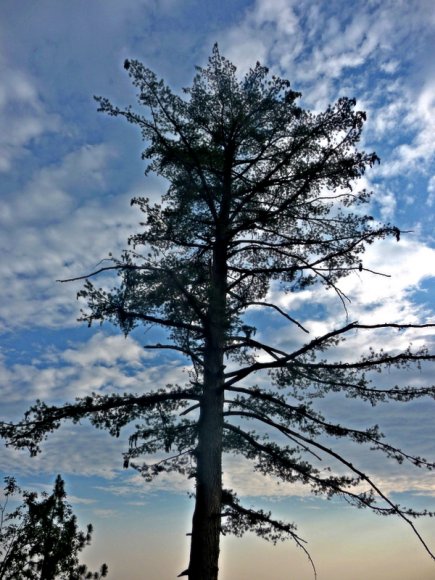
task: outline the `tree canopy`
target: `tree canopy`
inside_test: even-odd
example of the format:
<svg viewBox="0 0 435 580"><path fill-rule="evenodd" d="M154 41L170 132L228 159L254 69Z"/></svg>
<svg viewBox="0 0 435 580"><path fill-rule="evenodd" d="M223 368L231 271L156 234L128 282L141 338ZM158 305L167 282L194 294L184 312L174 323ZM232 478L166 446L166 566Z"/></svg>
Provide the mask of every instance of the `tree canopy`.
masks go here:
<svg viewBox="0 0 435 580"><path fill-rule="evenodd" d="M182 354L191 366L190 380L184 385L161 385L152 392L105 395L93 394L60 407L37 401L20 424L3 424L0 431L10 444L38 453L40 442L65 420L79 421L83 417L117 437L126 425L136 424L123 460L151 480L163 471L177 471L196 481L190 560L184 574L191 580L217 580L220 537L223 532L241 535L248 529L271 541L290 538L310 556L294 525L274 519L270 513L243 507L235 491L222 487L222 455L239 454L250 462L254 470L286 484L303 483L315 494L344 497L349 503L381 515L396 515L409 525L433 559L434 555L415 527L412 518L427 514L395 504L366 472L357 467L353 455L343 455L336 443L344 438L382 453L390 460L432 470L434 463L387 443L378 427L354 428L351 415L347 424L336 424L314 408L313 402L336 393L374 405L388 401L406 402L435 395L434 386L378 384L372 371L410 367L435 358L425 347L395 351L369 349L343 361L334 356L334 349L350 334L435 326L429 323L416 324L348 321L317 337L294 316L271 298L276 292L293 294L317 285L334 292L346 310L347 297L340 288L340 281L353 273L376 275L363 264L365 247L388 236L400 240L399 228L376 220L366 211L373 192L358 188L358 180L379 161L376 154L358 149L365 116L352 98L341 98L321 113L306 112L299 104L300 94L258 62L243 78L215 46L207 67L198 69L191 86L178 95L138 60L125 60L125 67L136 89L140 109L117 107L104 97L96 97L101 112L125 119L140 129L146 145L143 155L147 169L166 179L170 186L159 204L140 196L131 201L145 214L140 232L130 237L128 249L118 258L110 256L111 263L88 275L79 296L88 302L81 318L90 325L110 321L127 334L137 327L155 325L167 330L167 342L144 345L152 349L169 349ZM288 325L274 342L261 340L254 315L263 312ZM112 289L96 287L91 280L102 273L116 271L120 282ZM297 337L298 346L292 348L290 337ZM326 472L323 466L329 459L331 467Z"/></svg>
<svg viewBox="0 0 435 580"><path fill-rule="evenodd" d="M106 576L109 568L103 563L99 572L90 572L85 565L79 563L78 554L86 546L90 544L93 530L90 523L85 532L78 530L76 517L72 512L72 508L66 501L63 479L58 475L55 482L52 494L43 493L41 498L34 492L22 491L13 477L5 477L4 502L0 507L0 580L28 579L41 580L98 580ZM14 509L9 509L8 504L17 496L23 496L23 502Z"/></svg>

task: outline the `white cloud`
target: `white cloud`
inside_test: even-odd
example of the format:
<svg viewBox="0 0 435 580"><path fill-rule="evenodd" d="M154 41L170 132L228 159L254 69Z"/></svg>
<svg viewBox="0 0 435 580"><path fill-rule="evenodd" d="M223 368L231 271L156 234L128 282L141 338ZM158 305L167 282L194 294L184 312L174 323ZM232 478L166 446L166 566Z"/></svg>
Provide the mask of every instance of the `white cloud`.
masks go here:
<svg viewBox="0 0 435 580"><path fill-rule="evenodd" d="M224 487L234 490L241 496L277 498L282 497L311 497L311 487L302 483L280 483L272 477L255 472L247 461L240 460L240 458L231 457L226 459L224 463ZM409 470L405 475L402 467L400 471L394 469L394 463L384 461L384 469L377 473L371 473L372 481L387 495L394 493L403 493L407 492L420 495L428 495L435 496L435 484L431 472L413 471ZM352 463L358 468L357 449L352 455ZM369 485L364 483L359 486L358 491L369 490ZM328 477L328 472L323 477Z"/></svg>
<svg viewBox="0 0 435 580"><path fill-rule="evenodd" d="M14 474L17 478L34 475L62 473L63 476L72 475L79 475L87 477L96 476L109 480L115 479L122 470L122 453L126 448L126 442L112 437L85 424L75 426L65 425L61 427L59 431L51 435L43 445L41 454L32 458L25 450L20 451L9 448L2 448L2 472L10 474Z"/></svg>
<svg viewBox="0 0 435 580"><path fill-rule="evenodd" d="M354 96L368 104L369 112L368 131L373 130L377 137L398 139L390 156L383 155L383 163L377 175L387 177L424 170L434 157L434 91L435 75L426 51L429 45L434 51L433 30L434 26L433 9L430 2L402 3L391 1L361 4L356 7L338 2L319 4L308 1L281 0L272 3L267 0L257 0L246 12L244 18L223 35L222 44L223 53L245 70L258 59L291 80L295 88L302 90L304 102L314 110L323 109L340 95ZM401 76L399 81L395 78L401 66L411 71Z"/></svg>
<svg viewBox="0 0 435 580"><path fill-rule="evenodd" d="M428 196L426 200L426 204L430 207L434 206L435 200L435 175L430 178L427 189L429 195Z"/></svg>
<svg viewBox="0 0 435 580"><path fill-rule="evenodd" d="M109 508L95 508L90 512L93 514L97 517L100 518L113 520L113 518L118 516L120 514L117 510Z"/></svg>
<svg viewBox="0 0 435 580"><path fill-rule="evenodd" d="M425 172L435 159L435 145L433 137L435 130L435 78L418 89L411 90L403 89L407 99L396 105L391 104L389 109L396 109L396 114L391 121L397 123L395 128L390 124L389 131L411 132L412 138L407 142L397 145L387 163L381 165L379 173L384 177L390 177L398 175L409 174L413 172Z"/></svg>
<svg viewBox="0 0 435 580"><path fill-rule="evenodd" d="M186 380L185 366L179 361L157 360L154 353L147 351L132 337L108 336L99 331L87 341L72 345L63 350L51 346L27 364L13 364L8 366L5 355L0 355L0 388L2 395L2 420L20 420L24 411L38 398L50 403L72 402L75 398L96 392L101 394L122 393L142 393L177 382L183 384ZM77 474L115 480L122 471L122 452L128 448L127 436L123 432L120 438L114 438L91 426L84 419L78 426L66 423L42 444L42 453L35 458L30 458L26 452L6 448L2 454L2 467L3 472L25 475L43 473ZM147 491L169 488L178 489L184 479L180 477L170 484L170 476L164 476ZM135 478L135 482L144 482L143 478Z"/></svg>
<svg viewBox="0 0 435 580"><path fill-rule="evenodd" d="M377 140L384 138L388 141L392 136L397 139L397 130L403 122L403 119L409 114L410 102L410 97L404 98L404 89L403 84L397 81L391 82L382 81L375 94L371 96L373 101L373 97L378 97L379 103L374 105L374 109L368 112L368 130L373 132ZM369 110L370 105L362 107Z"/></svg>
<svg viewBox="0 0 435 580"><path fill-rule="evenodd" d="M122 335L108 336L101 332L96 332L89 340L72 345L64 350L50 347L27 363L7 364L5 354L0 359L0 385L4 406L8 403L18 409L15 413L24 411L32 401L38 398L47 401L69 400L95 392L105 393L110 392L144 392L170 384L179 382L184 383L186 379L185 371L186 367L180 360L158 360L154 352L148 351L136 340L130 336L125 339Z"/></svg>
<svg viewBox="0 0 435 580"><path fill-rule="evenodd" d="M0 122L2 129L0 136L0 172L6 172L10 170L14 161L25 153L26 148L36 139L45 133L56 131L59 127L59 121L58 117L45 111L42 101L35 85L31 78L22 71L10 69L0 62L0 78L2 79L0 89Z"/></svg>
<svg viewBox="0 0 435 580"><path fill-rule="evenodd" d="M40 227L47 224L58 223L63 219L71 217L71 211L85 199L102 190L105 185L104 173L107 165L114 156L114 151L108 146L103 144L92 146L88 145L68 154L57 164L44 166L31 177L24 188L9 195L0 219L0 223L3 228L14 227L22 227L26 224ZM81 193L77 200L77 192Z"/></svg>
<svg viewBox="0 0 435 580"><path fill-rule="evenodd" d="M221 41L222 52L231 60L236 63L242 71L248 70L258 60L265 64L269 62L272 54L280 61L286 61L297 56L303 48L298 27L298 20L294 12L292 3L285 0L279 0L272 2L266 2L262 0L258 0L252 9L248 9L242 22L232 27L223 37Z"/></svg>
<svg viewBox="0 0 435 580"><path fill-rule="evenodd" d="M0 285L3 297L0 307L0 325L5 329L21 327L29 324L53 327L76 323L78 308L75 299L75 292L83 283L60 284L55 281L60 278L68 278L89 273L101 259L106 258L110 252L119 253L127 244L128 235L134 231L140 219L136 208L130 208L129 201L133 194L127 191L115 198L104 194L107 187L105 174L114 154L112 148L103 145L87 146L68 154L56 165L42 167L29 181L23 190L5 197L0 222L0 246L6 259L2 261L0 268Z"/></svg>
<svg viewBox="0 0 435 580"><path fill-rule="evenodd" d="M403 145L399 150L399 154L403 156L405 161L413 164L419 161L424 161L433 159L435 148L433 137L435 130L435 79L423 86L413 107L413 113L410 114L410 124L415 123L419 130L418 136L410 146Z"/></svg>
<svg viewBox="0 0 435 580"><path fill-rule="evenodd" d="M420 2L417 7L404 2L398 5L395 1L376 2L371 5L346 5L341 2L332 2L320 5L309 1L282 0L271 3L266 0L257 0L251 9L247 10L245 17L241 23L237 23L229 33L236 42L236 31L242 31L241 43L247 37L261 37L270 54L274 49L281 56L280 65L288 63L299 78L314 78L324 75L339 76L347 68L358 67L375 53L380 59L379 65L390 73L397 68L399 60L396 46L412 38L417 28L422 35L428 34L433 26L433 12L430 2ZM290 39L297 35L301 48L293 56L301 56L301 62L293 62L283 55L289 54L289 43L296 42ZM272 62L276 62L271 53L269 57ZM261 33L266 28L269 35ZM301 67L302 63L312 65Z"/></svg>
<svg viewBox="0 0 435 580"><path fill-rule="evenodd" d="M246 496L259 497L263 496L272 497L295 496L304 497L310 495L310 487L301 483L283 484L269 475L264 475L253 470L253 464L244 459L239 456L225 456L223 466L223 483L225 488L232 489L240 496Z"/></svg>
<svg viewBox="0 0 435 580"><path fill-rule="evenodd" d="M178 493L192 493L194 486L192 479L188 479L184 476L175 472L170 474L163 472L151 481L146 481L143 476L137 473L131 476L131 469L122 481L119 480L100 488L103 491L111 493L116 496L126 496L131 497L133 488L135 497L143 497L161 491L166 491ZM151 459L147 458L149 463L153 463Z"/></svg>
<svg viewBox="0 0 435 580"><path fill-rule="evenodd" d="M395 215L397 204L397 199L394 193L386 189L382 189L377 192L376 198L376 202L380 207L380 216L384 222L390 222Z"/></svg>
<svg viewBox="0 0 435 580"><path fill-rule="evenodd" d="M389 311L391 315L390 321L398 321L405 311L415 312L414 316L407 317L401 321L414 322L418 320L421 307L412 300L412 293L419 288L422 282L434 276L432 265L435 260L435 249L417 240L406 238L406 233L404 238L399 242L390 238L368 247L362 258L364 267L389 275L390 278L368 274L363 276L353 275L346 278L341 285L344 292L350 296L358 307L364 308L381 304L385 315Z"/></svg>
<svg viewBox="0 0 435 580"><path fill-rule="evenodd" d="M399 243L391 238L379 241L368 247L362 257L363 266L375 272L388 275L388 277L367 273L353 273L341 280L337 286L353 301L349 306L351 320L366 311L372 311L374 319L379 314L390 322L417 322L426 311L413 301L412 293L427 279L434 277L433 264L435 260L435 249L418 240L407 239L404 237ZM333 292L326 293L321 286L295 293L282 294L272 288L269 299L293 312L303 308L305 304L316 302L331 307L334 302L339 309L340 302ZM405 318L400 317L407 312ZM373 313L372 308L376 309Z"/></svg>
<svg viewBox="0 0 435 580"><path fill-rule="evenodd" d="M127 363L135 367L140 366L145 360L154 357L151 353L145 351L141 345L130 337L125 338L123 335L106 336L101 333L97 333L84 345L77 345L73 348L69 348L64 351L61 356L64 361L72 365L77 365L81 367L85 367L89 365L100 365L117 366L120 362ZM53 358L52 354L49 358Z"/></svg>

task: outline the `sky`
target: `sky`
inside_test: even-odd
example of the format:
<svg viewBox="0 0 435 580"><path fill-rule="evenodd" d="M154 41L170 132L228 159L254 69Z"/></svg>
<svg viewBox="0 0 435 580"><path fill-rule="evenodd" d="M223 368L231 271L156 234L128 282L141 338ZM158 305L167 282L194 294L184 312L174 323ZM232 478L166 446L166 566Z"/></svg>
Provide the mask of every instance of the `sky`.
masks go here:
<svg viewBox="0 0 435 580"><path fill-rule="evenodd" d="M140 136L132 126L97 113L93 95L104 95L120 106L133 103L136 95L122 66L126 58L138 58L177 91L190 84L196 65L205 65L214 43L243 72L258 61L292 82L293 88L302 92L302 106L317 112L341 96L355 97L368 118L360 146L378 153L382 163L365 175L360 185L376 192L369 208L375 217L407 231L398 242L389 239L370 247L363 260L372 269L391 276L351 275L340 286L352 300L348 307L351 321L415 323L435 321L435 240L433 232L435 209L435 66L435 10L432 0L254 0L74 0L1 0L0 5L0 295L0 375L1 419L16 420L37 398L58 404L92 392L141 392L186 378L185 360L148 352L142 347L153 335L137 331L126 339L110 325L89 329L77 321L80 305L75 298L81 284L56 282L92 271L109 253L120 254L129 235L137 231L141 217L128 201L140 194L156 199L165 191L165 183L153 176L144 177ZM187 565L192 500L186 495L192 485L180 478L164 476L150 484L121 465L127 437L114 438L85 424L64 426L47 440L41 455L33 459L24 453L0 447L0 475L14 475L25 489L50 490L58 472L64 477L69 500L83 525L92 521L95 529L93 545L84 552L84 561L94 568L105 560L111 580L174 579ZM351 508L348 504L311 497L305 489L283 486L251 473L243 463L229 459L225 465L225 483L237 489L247 504L272 509L277 516L296 522L316 564L320 580L428 580L435 575L434 565L405 524ZM305 580L313 576L305 555L289 542L273 547L251 536L241 539L223 538L220 580ZM392 441L429 458L435 458L434 400L424 400L405 407L392 404L382 409L359 405L352 408L353 425L379 424ZM397 502L435 509L435 478L433 473L398 468L375 454L358 452L357 459ZM298 315L314 337L347 319L338 299L318 287L285 297L272 288L270 299ZM434 332L412 332L371 337L372 345L399 348L407 341L435 346ZM278 335L272 319L260 320L262 337L276 336L283 346L300 339L282 328ZM349 418L342 400L322 401L323 409L335 420ZM418 527L434 551L435 523L419 520ZM431 368L425 367L409 378L414 385L430 382ZM346 348L353 350L367 345L356 335Z"/></svg>

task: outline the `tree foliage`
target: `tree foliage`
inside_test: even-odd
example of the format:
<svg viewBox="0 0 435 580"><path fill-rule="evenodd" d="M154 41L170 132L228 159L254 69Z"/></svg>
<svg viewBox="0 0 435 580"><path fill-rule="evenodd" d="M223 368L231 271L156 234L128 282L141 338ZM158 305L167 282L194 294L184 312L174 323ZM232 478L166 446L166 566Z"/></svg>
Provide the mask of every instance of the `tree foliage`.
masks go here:
<svg viewBox="0 0 435 580"><path fill-rule="evenodd" d="M149 348L172 350L185 356L191 365L191 380L185 385L161 385L153 392L119 395L93 394L59 408L38 401L19 425L3 424L2 433L12 445L38 453L40 442L66 419L77 421L84 417L117 437L126 425L137 424L123 460L151 480L163 471L177 471L196 480L190 561L185 574L192 580L209 580L218 578L219 534L252 531L269 540L290 538L306 551L294 525L278 521L268 513L243 507L234 491L222 488L222 454L237 454L248 460L254 470L288 484L301 483L326 497L340 496L353 505L384 515L396 515L410 525L431 557L432 553L410 519L426 514L398 505L335 444L343 438L381 452L389 459L432 470L434 464L387 443L378 427L353 428L351 415L344 425L326 419L313 405L317 400L337 393L375 405L390 401L408 402L420 397L434 397L434 386L394 385L385 387L373 380L373 371L410 367L435 358L424 348L399 351L370 351L339 361L333 351L349 335L430 326L413 324L348 322L320 336L309 336L309 329L270 297L277 293L294 293L319 285L335 293L345 309L347 300L339 282L352 273L377 275L364 266L363 256L366 246L387 237L401 239L398 227L380 223L366 212L372 192L357 187L359 178L380 159L358 148L365 117L353 99L341 98L321 113L309 113L298 104L301 95L258 63L242 79L215 46L207 67L198 69L192 85L179 96L136 59L124 62L136 90L141 109L115 107L107 98L97 97L100 112L125 119L140 129L146 145L143 155L148 170L168 180L169 188L159 204L140 196L131 201L145 214L141 231L130 238L129 247L119 258L111 257L111 264L89 275L79 295L88 302L81 318L90 325L110 321L128 335L135 327L156 325L167 330L167 342L145 345ZM278 325L287 324L280 341L270 342L259 337L252 313L267 313ZM90 279L106 271L116 271L120 282L111 290L96 287ZM167 457L143 460L164 450ZM329 471L322 466L330 459Z"/></svg>
<svg viewBox="0 0 435 580"><path fill-rule="evenodd" d="M86 580L98 580L107 576L108 567L103 563L99 572L90 572L85 565L79 563L78 554L91 542L92 524L87 525L86 533L78 529L76 518L67 502L62 478L58 474L52 494L43 493L41 498L34 492L22 491L13 477L5 477L4 501L0 508L0 580L28 579L41 580ZM15 500L15 496L20 496L24 499L19 506L11 510L8 503Z"/></svg>

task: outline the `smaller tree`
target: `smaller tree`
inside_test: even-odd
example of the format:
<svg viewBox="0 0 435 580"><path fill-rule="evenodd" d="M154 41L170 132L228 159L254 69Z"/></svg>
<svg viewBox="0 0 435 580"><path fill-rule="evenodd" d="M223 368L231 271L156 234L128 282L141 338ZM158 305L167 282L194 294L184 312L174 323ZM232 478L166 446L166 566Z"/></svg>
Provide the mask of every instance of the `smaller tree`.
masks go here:
<svg viewBox="0 0 435 580"><path fill-rule="evenodd" d="M43 493L40 500L36 492L22 491L13 477L5 477L4 502L0 506L0 580L32 579L45 580L70 580L99 579L107 576L108 568L106 564L102 565L99 572L89 572L86 565L79 563L78 554L85 546L90 544L93 528L89 523L85 532L78 529L76 516L72 512L72 508L66 501L66 495L62 478L58 474L52 494ZM24 500L16 509L8 511L10 501L14 496L21 496Z"/></svg>

